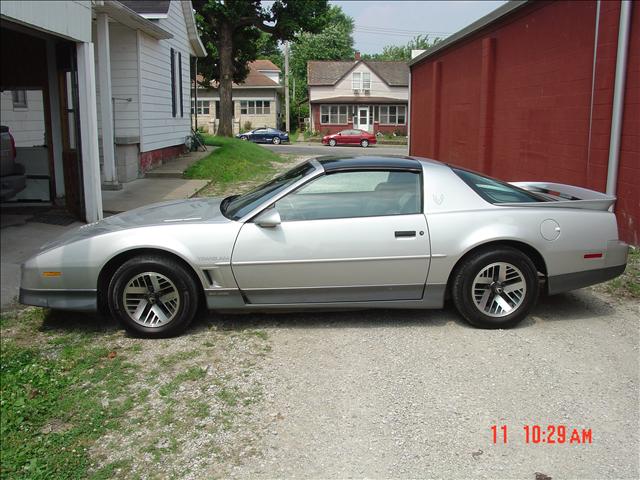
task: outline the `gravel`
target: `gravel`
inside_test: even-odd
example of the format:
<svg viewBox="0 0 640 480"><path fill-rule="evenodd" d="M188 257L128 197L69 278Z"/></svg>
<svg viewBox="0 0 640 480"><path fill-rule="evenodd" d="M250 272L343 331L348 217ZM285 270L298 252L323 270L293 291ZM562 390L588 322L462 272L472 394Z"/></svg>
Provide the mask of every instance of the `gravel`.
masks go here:
<svg viewBox="0 0 640 480"><path fill-rule="evenodd" d="M573 293L542 299L533 314L520 327L510 330L485 331L466 326L451 308L440 311L371 311L242 316L236 321L255 324L268 333L272 349L258 375L263 386L264 406L254 424L260 439L255 446L259 454L245 458L227 472L234 478L547 478L639 478L639 304L618 300L587 289ZM523 425L550 425L592 429L592 444L525 444ZM492 444L491 425L508 425L508 444Z"/></svg>

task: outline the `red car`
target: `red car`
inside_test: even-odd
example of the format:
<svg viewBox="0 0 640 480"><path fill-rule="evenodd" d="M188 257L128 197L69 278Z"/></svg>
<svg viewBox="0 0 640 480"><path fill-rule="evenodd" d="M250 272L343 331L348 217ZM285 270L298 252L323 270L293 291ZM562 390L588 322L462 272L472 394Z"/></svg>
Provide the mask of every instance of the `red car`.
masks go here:
<svg viewBox="0 0 640 480"><path fill-rule="evenodd" d="M325 135L322 139L322 144L326 145L335 146L339 144L348 145L359 145L365 148L377 142L375 135L359 129L352 129L350 130L346 130L330 135Z"/></svg>

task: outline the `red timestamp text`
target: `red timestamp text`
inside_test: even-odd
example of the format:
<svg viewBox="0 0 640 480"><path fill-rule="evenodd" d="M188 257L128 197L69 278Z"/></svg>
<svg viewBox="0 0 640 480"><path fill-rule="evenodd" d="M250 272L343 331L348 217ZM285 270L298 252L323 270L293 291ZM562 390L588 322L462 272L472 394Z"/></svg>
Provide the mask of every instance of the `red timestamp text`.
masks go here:
<svg viewBox="0 0 640 480"><path fill-rule="evenodd" d="M590 444L593 442L593 433L591 428L583 428L571 427L560 424L552 424L543 426L535 424L533 425L524 425L521 430L522 438L525 444L567 444L571 445ZM508 425L491 425L491 439L493 444L508 444L510 439Z"/></svg>

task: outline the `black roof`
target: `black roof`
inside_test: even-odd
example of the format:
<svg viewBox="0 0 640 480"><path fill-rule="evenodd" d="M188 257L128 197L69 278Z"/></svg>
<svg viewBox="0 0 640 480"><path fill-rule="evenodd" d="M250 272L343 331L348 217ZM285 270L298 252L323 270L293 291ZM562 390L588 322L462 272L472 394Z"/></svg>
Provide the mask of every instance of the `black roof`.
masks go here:
<svg viewBox="0 0 640 480"><path fill-rule="evenodd" d="M120 0L121 3L140 15L149 14L167 14L170 6L170 0Z"/></svg>
<svg viewBox="0 0 640 480"><path fill-rule="evenodd" d="M422 169L420 162L409 157L403 156L359 156L347 157L325 156L317 159L326 172L346 170L392 170L415 171L420 172Z"/></svg>

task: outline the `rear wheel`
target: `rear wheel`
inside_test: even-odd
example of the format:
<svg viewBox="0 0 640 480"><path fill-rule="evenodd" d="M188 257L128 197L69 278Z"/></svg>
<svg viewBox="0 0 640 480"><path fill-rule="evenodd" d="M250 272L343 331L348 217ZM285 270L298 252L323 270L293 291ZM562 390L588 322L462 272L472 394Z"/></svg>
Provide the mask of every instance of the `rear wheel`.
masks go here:
<svg viewBox="0 0 640 480"><path fill-rule="evenodd" d="M337 143L335 139L330 139L329 141L329 145L332 147L336 146Z"/></svg>
<svg viewBox="0 0 640 480"><path fill-rule="evenodd" d="M158 256L141 256L130 259L117 269L109 285L109 307L113 315L118 318L126 329L133 333L148 337L167 337L179 334L185 330L195 316L198 305L198 292L196 284L189 272L178 261Z"/></svg>
<svg viewBox="0 0 640 480"><path fill-rule="evenodd" d="M273 137L272 142L275 145L277 145L281 143L281 139L278 137Z"/></svg>
<svg viewBox="0 0 640 480"><path fill-rule="evenodd" d="M360 143L361 147L366 148L369 146L369 141L365 139L362 139Z"/></svg>
<svg viewBox="0 0 640 480"><path fill-rule="evenodd" d="M508 247L500 247L496 249L480 250L464 260L455 272L452 287L452 294L454 303L459 312L474 326L482 328L510 328L524 319L536 302L539 294L539 286L536 269L532 261L519 250Z"/></svg>

